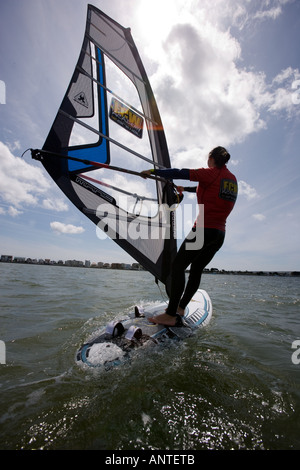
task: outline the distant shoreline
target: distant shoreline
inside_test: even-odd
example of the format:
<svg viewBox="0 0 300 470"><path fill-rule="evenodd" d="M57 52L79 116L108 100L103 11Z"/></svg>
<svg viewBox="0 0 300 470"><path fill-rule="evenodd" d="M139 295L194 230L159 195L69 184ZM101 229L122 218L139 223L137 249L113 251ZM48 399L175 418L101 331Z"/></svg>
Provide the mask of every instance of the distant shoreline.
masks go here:
<svg viewBox="0 0 300 470"><path fill-rule="evenodd" d="M20 264L35 265L56 266L72 267L90 269L114 269L128 271L145 271L143 267L138 263L134 263L130 264L126 263L106 263L100 262L96 263L85 260L85 262L76 260L58 261L53 261L49 259L40 259L38 260L29 258L17 257L2 255L0 259L0 263ZM259 276L299 277L300 277L300 271L265 271L257 270L259 271L225 270L220 270L217 268L213 268L209 269L204 269L204 274L238 275Z"/></svg>

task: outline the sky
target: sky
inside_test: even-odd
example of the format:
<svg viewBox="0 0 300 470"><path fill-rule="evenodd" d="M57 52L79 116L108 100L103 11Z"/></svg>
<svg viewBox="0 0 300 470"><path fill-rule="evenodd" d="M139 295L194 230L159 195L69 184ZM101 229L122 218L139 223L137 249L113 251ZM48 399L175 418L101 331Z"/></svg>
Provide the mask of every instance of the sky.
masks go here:
<svg viewBox="0 0 300 470"><path fill-rule="evenodd" d="M129 27L145 67L159 107L174 168L198 168L206 165L208 151L219 145L225 146L231 155L228 167L236 176L239 184L238 202L228 219L225 244L208 267L230 270L300 271L299 235L300 231L300 131L300 0L150 0L94 0L93 4L124 26ZM5 0L0 5L0 254L57 260L72 259L109 262L134 262L112 240L98 240L95 227L60 191L40 163L32 160L29 151L22 157L25 149L42 147L66 90L78 58L85 27L87 4L86 0Z"/></svg>

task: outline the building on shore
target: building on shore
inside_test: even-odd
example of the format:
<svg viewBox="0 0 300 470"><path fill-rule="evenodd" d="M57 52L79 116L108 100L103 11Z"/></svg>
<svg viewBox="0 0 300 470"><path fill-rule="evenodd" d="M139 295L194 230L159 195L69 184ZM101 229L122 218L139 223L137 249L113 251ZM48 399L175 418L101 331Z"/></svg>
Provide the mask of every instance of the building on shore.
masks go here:
<svg viewBox="0 0 300 470"><path fill-rule="evenodd" d="M136 262L131 264L125 263L118 263L92 262L88 260L82 261L77 260L57 261L53 261L48 258L44 259L36 259L21 257L14 257L11 255L0 255L0 262L7 263L32 264L43 265L75 267L86 268L111 269L126 270L135 270L139 271L144 269L142 265ZM215 268L204 269L204 274L244 275L265 276L283 276L300 277L300 271L255 271L227 270Z"/></svg>
<svg viewBox="0 0 300 470"><path fill-rule="evenodd" d="M9 255L1 255L1 257L0 261L3 262L12 262L13 260L13 256Z"/></svg>

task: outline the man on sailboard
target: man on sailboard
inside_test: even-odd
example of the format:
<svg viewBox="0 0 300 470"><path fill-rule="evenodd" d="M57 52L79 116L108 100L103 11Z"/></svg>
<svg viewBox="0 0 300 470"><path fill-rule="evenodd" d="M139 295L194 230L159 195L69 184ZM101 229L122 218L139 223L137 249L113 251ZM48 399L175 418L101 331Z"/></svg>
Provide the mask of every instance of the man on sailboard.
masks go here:
<svg viewBox="0 0 300 470"><path fill-rule="evenodd" d="M203 270L213 258L216 253L222 246L224 241L226 220L233 208L236 201L238 190L236 177L228 170L226 164L230 160L230 155L224 147L216 147L208 154L208 168L192 169L159 169L142 171L141 176L153 174L168 179L178 179L198 182L197 191L197 198L199 209L204 206L204 214L199 214L190 234L186 237L175 258L172 267L172 275L170 297L168 306L165 312L149 319L155 323L170 326L179 326L186 307L199 287ZM203 242L199 248L196 232L202 228ZM188 281L185 286L185 271L190 264L190 271Z"/></svg>

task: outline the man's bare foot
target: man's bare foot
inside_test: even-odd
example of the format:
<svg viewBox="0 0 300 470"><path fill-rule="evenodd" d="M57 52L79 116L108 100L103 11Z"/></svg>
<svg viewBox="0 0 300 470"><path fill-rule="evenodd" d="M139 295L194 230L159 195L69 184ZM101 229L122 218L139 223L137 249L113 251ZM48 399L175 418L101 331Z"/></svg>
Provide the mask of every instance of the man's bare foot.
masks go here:
<svg viewBox="0 0 300 470"><path fill-rule="evenodd" d="M174 316L169 315L165 313L162 313L162 314L149 318L149 320L150 322L162 325L171 326L175 326L177 322L177 318Z"/></svg>
<svg viewBox="0 0 300 470"><path fill-rule="evenodd" d="M184 316L185 310L180 307L178 307L177 310L177 314L181 316ZM165 312L167 312L167 309L165 309Z"/></svg>

